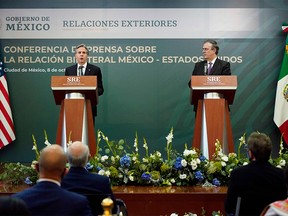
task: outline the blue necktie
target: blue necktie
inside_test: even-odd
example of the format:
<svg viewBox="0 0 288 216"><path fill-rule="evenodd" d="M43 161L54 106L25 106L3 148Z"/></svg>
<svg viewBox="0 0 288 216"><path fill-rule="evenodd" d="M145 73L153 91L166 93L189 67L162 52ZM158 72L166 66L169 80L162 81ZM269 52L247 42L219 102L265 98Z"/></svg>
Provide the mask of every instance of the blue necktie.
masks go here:
<svg viewBox="0 0 288 216"><path fill-rule="evenodd" d="M212 66L212 62L207 63L209 64L208 69L208 74L212 73L211 72Z"/></svg>

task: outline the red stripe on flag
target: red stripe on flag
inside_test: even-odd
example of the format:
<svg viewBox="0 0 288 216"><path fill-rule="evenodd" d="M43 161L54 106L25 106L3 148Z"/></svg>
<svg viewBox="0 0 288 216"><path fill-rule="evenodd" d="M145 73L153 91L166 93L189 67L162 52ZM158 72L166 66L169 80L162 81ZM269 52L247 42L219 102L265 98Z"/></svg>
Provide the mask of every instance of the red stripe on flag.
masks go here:
<svg viewBox="0 0 288 216"><path fill-rule="evenodd" d="M14 126L13 121L11 117L7 111L7 110L4 106L2 102L0 100L0 109L2 113L4 116L3 122L4 120L4 118L13 132L14 134L15 130L14 132ZM5 128L3 124L2 124L3 126L3 128ZM2 123L2 121L0 122Z"/></svg>
<svg viewBox="0 0 288 216"><path fill-rule="evenodd" d="M1 131L0 148L11 143L14 139L15 141L15 134L13 121L11 111L10 102L7 84L5 76L1 76L3 77L0 77L0 99L1 97L0 106L1 116L0 127Z"/></svg>
<svg viewBox="0 0 288 216"><path fill-rule="evenodd" d="M285 121L279 128L283 137L284 140L287 145L288 143L288 121Z"/></svg>
<svg viewBox="0 0 288 216"><path fill-rule="evenodd" d="M4 144L4 139L2 140L1 138L1 142L2 142L4 146L12 142L13 140L9 133L6 129L6 126L5 128L2 122L0 122L0 127L4 136L6 140L5 141L7 140L7 144L6 141Z"/></svg>

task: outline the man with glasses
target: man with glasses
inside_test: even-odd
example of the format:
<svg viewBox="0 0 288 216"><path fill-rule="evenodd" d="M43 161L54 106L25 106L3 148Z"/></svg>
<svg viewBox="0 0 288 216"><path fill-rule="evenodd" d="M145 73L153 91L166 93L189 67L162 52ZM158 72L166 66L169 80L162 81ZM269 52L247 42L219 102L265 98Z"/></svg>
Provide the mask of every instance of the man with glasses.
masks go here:
<svg viewBox="0 0 288 216"><path fill-rule="evenodd" d="M195 64L194 71L193 69L192 75L231 75L230 64L231 63L222 60L218 58L219 47L216 41L210 39L203 42L202 50L204 61L199 62Z"/></svg>
<svg viewBox="0 0 288 216"><path fill-rule="evenodd" d="M216 41L211 39L209 39L203 42L202 51L204 60L199 62L195 64L194 69L192 73L192 76L199 75L231 75L230 63L226 61L222 60L218 58L219 47ZM194 104L194 110L196 113L197 109L197 104ZM189 80L188 85L190 89L191 87L191 80Z"/></svg>

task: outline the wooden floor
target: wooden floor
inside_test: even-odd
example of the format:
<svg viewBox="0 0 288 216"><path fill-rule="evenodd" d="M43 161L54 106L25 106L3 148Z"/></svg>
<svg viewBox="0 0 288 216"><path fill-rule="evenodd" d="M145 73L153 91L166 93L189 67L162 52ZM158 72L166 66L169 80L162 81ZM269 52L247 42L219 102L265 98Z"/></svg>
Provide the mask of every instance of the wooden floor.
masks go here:
<svg viewBox="0 0 288 216"><path fill-rule="evenodd" d="M185 212L191 212L201 216L204 209L206 211L205 216L211 216L213 211L217 211L220 210L224 215L224 202L226 195L227 187L207 187L195 186L179 187L175 186L169 187L137 186L114 186L113 190L115 197L123 200L126 204L129 216L169 216L173 213L178 213L179 216L183 216ZM26 185L12 186L4 185L0 183L0 195L11 195L28 187Z"/></svg>

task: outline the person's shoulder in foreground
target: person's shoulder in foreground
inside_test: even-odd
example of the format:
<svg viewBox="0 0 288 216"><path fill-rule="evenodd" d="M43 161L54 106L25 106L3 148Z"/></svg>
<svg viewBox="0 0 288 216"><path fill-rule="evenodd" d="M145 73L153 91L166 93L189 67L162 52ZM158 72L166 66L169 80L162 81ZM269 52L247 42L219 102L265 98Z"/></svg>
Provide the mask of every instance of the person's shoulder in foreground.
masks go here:
<svg viewBox="0 0 288 216"><path fill-rule="evenodd" d="M9 196L1 196L0 199L0 215L7 216L30 216L31 214L25 202L22 200L18 198Z"/></svg>
<svg viewBox="0 0 288 216"><path fill-rule="evenodd" d="M237 200L241 199L240 206L240 215L244 215L248 214L255 215L259 215L265 207L267 205L273 201L286 198L286 188L283 170L272 165L269 161L272 149L272 143L270 139L266 134L257 132L252 132L247 141L248 148L248 152L250 160L249 164L235 169L231 173L225 204L225 210L227 214L234 214L236 210Z"/></svg>
<svg viewBox="0 0 288 216"><path fill-rule="evenodd" d="M13 196L21 199L25 202L32 215L92 215L92 214L87 198L84 196L71 192L65 190L60 187L60 182L66 171L66 166L67 158L63 149L60 145L54 144L44 148L41 152L37 168L39 172L39 179L36 185L21 192L14 194Z"/></svg>
<svg viewBox="0 0 288 216"><path fill-rule="evenodd" d="M261 216L276 216L274 215L285 216L283 215L287 216L288 214L288 198L287 198L283 200L278 200L266 206L266 208L262 211ZM285 179L286 181L286 186L288 190L288 165L284 170Z"/></svg>
<svg viewBox="0 0 288 216"><path fill-rule="evenodd" d="M116 202L113 192L111 188L110 179L106 176L102 176L98 174L91 173L86 169L86 165L89 159L90 154L88 146L83 143L79 141L76 141L68 146L67 153L69 163L70 167L68 173L64 177L62 181L61 187L70 191L74 191L83 194L100 194L109 196L115 204ZM116 204L114 210L113 208L113 213L117 211Z"/></svg>

